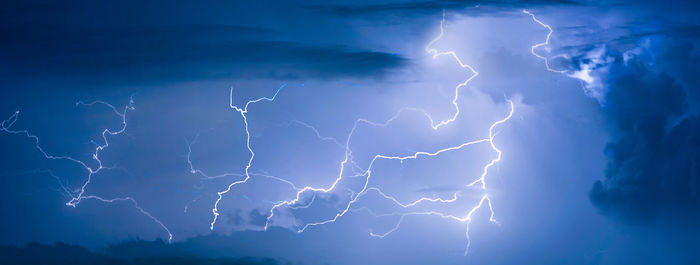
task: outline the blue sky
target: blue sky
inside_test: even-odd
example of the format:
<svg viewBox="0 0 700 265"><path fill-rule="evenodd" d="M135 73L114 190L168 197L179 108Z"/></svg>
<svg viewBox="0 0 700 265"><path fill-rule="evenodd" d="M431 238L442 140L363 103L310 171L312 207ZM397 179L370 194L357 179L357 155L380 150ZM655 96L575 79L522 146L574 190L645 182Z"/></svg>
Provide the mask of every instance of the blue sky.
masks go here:
<svg viewBox="0 0 700 265"><path fill-rule="evenodd" d="M21 245L29 242L78 244L94 250L136 238L150 240L173 238L166 251L205 257L257 257L302 264L429 264L694 264L699 258L693 248L698 242L700 121L698 117L698 4L681 1L654 2L564 1L353 1L288 3L284 1L207 1L200 3L117 1L42 1L8 3L1 14L0 70L2 129L0 135L1 245ZM420 152L434 153L448 151L401 161L375 157L407 157ZM454 51L462 66L450 55L432 56L436 52ZM483 188L478 181L487 167ZM530 10L543 25L522 10ZM403 205L422 199L415 207ZM71 159L47 159L46 155Z"/></svg>

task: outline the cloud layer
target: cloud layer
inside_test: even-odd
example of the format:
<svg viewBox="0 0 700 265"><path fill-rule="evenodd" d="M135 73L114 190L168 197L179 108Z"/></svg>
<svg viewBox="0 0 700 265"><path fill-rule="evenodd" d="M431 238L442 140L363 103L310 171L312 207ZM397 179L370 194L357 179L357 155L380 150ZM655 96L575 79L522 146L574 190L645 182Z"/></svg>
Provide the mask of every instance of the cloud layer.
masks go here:
<svg viewBox="0 0 700 265"><path fill-rule="evenodd" d="M697 101L691 96L697 88L692 80L674 70L684 65L700 62L697 55L685 40L671 37L653 39L633 53L618 53L610 51L604 56L615 59L604 68L606 72L600 73L606 87L603 110L609 122L610 131L613 139L605 149L608 162L604 180L596 182L590 192L590 199L603 213L633 222L668 221L694 223L699 215L700 203L700 121L696 111Z"/></svg>

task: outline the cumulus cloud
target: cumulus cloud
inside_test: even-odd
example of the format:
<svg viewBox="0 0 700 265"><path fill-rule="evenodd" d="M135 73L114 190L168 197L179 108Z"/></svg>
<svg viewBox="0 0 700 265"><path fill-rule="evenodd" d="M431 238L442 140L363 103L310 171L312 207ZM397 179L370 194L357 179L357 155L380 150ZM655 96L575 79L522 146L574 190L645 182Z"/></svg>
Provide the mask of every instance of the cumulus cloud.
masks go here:
<svg viewBox="0 0 700 265"><path fill-rule="evenodd" d="M604 180L595 182L589 194L591 200L604 214L635 222L644 222L661 219L674 220L697 220L700 208L700 118L694 110L697 102L687 95L698 89L675 72L670 66L700 60L687 48L685 56L675 56L682 44L675 38L663 38L658 44L643 42L638 48L625 52L606 51L598 56L607 58L598 70L590 71L595 77L604 101L602 108L609 123L612 140L605 149L608 162Z"/></svg>

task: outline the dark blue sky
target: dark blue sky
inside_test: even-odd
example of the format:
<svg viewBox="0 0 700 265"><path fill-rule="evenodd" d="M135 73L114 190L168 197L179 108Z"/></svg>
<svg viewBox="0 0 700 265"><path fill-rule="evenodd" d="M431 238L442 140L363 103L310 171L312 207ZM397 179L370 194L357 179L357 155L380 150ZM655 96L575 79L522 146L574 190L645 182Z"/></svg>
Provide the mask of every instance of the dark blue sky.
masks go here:
<svg viewBox="0 0 700 265"><path fill-rule="evenodd" d="M248 256L304 264L697 264L700 229L700 31L699 4L691 1L366 1L200 1L196 3L165 1L80 1L11 1L0 6L0 120L4 120L0 129L0 245L65 242L103 252L104 247L137 238L172 240L162 255L189 255L212 258Z"/></svg>

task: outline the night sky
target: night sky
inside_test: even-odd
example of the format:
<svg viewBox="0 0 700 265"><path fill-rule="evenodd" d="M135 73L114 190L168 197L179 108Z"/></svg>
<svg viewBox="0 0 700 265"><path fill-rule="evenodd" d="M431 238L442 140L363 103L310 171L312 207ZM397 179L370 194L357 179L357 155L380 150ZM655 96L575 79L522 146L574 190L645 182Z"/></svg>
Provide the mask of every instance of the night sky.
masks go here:
<svg viewBox="0 0 700 265"><path fill-rule="evenodd" d="M700 264L700 220L700 2L684 0L650 1L586 1L560 0L520 1L382 1L93 1L8 1L0 6L0 264L58 263L67 256L71 264L186 264Z"/></svg>

